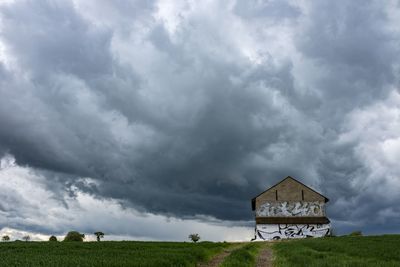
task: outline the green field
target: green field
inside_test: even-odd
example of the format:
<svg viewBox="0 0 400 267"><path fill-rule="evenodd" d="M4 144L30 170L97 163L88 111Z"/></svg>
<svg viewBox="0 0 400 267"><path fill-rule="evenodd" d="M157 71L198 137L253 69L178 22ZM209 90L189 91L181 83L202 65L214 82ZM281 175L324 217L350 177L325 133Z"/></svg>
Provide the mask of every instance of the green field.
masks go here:
<svg viewBox="0 0 400 267"><path fill-rule="evenodd" d="M400 266L400 235L383 235L385 236L349 237L351 236L344 237L309 239L285 241L274 244L275 266L278 267L303 267L316 266L320 267L329 266L340 266L357 267L380 266L385 267Z"/></svg>
<svg viewBox="0 0 400 267"><path fill-rule="evenodd" d="M196 244L180 242L143 242L124 241L120 242L0 242L0 266L78 266L83 267L92 266L194 266L201 262L206 262L214 256L220 253L225 249L232 249L231 254L225 258L221 266L226 267L246 267L254 266L260 248L263 244L258 242L245 244L200 242ZM400 266L400 235L386 235L384 236L354 237L339 237L295 240L274 242L271 244L274 254L274 267L331 266L367 267L372 266Z"/></svg>
<svg viewBox="0 0 400 267"><path fill-rule="evenodd" d="M196 244L179 242L141 242L123 241L121 242L5 242L0 244L0 266L30 266L68 267L75 266L83 267L96 266L159 266L195 266L196 263L206 261L223 249L232 245L228 243L221 243L201 242Z"/></svg>
<svg viewBox="0 0 400 267"><path fill-rule="evenodd" d="M232 253L222 262L221 267L251 267L255 265L257 255L261 245L260 243L251 243L232 251Z"/></svg>

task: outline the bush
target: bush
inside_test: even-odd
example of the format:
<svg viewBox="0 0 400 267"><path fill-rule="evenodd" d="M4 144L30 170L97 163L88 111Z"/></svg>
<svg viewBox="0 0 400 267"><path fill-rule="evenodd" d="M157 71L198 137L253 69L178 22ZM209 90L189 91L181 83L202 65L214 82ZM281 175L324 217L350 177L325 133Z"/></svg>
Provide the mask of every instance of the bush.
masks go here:
<svg viewBox="0 0 400 267"><path fill-rule="evenodd" d="M68 232L64 239L64 241L68 242L72 241L73 242L83 242L83 240L85 237L85 235L80 233L76 231L71 231L69 232Z"/></svg>
<svg viewBox="0 0 400 267"><path fill-rule="evenodd" d="M350 236L362 236L362 232L360 231L353 231L353 232L348 235Z"/></svg>
<svg viewBox="0 0 400 267"><path fill-rule="evenodd" d="M57 237L53 235L49 238L49 241L53 242L57 242Z"/></svg>

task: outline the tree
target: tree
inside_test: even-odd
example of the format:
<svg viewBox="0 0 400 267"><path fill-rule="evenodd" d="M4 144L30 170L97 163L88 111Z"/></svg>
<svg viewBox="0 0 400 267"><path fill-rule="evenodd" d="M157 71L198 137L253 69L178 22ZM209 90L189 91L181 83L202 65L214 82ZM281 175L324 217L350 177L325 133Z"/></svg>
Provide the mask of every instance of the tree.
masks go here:
<svg viewBox="0 0 400 267"><path fill-rule="evenodd" d="M5 242L10 240L10 237L8 235L4 235L2 238L2 242L3 240Z"/></svg>
<svg viewBox="0 0 400 267"><path fill-rule="evenodd" d="M200 238L199 234L195 233L197 234L191 234L189 235L189 239L195 243L200 240Z"/></svg>
<svg viewBox="0 0 400 267"><path fill-rule="evenodd" d="M53 242L57 242L57 237L53 235L49 238L49 241Z"/></svg>
<svg viewBox="0 0 400 267"><path fill-rule="evenodd" d="M29 235L26 235L22 237L23 240L27 242L31 240L29 239L31 239Z"/></svg>
<svg viewBox="0 0 400 267"><path fill-rule="evenodd" d="M76 231L71 231L69 232L68 232L64 239L64 241L68 242L72 241L72 242L76 241L74 242L83 242L83 240L85 237L85 235L80 233Z"/></svg>
<svg viewBox="0 0 400 267"><path fill-rule="evenodd" d="M105 234L103 232L99 231L97 232L95 232L94 235L96 235L97 241L100 242L100 238L101 239L102 237L103 239Z"/></svg>

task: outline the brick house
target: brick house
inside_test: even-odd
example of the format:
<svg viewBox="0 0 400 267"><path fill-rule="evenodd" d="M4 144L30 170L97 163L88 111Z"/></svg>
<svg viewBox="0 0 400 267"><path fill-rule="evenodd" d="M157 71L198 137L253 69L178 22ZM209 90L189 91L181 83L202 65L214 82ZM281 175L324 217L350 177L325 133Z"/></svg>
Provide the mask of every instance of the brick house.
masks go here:
<svg viewBox="0 0 400 267"><path fill-rule="evenodd" d="M266 240L274 240L288 238L323 237L330 234L330 222L326 215L325 207L329 199L307 186L292 177L289 176L252 199L252 210L255 211L255 219L256 223L255 230L255 237L253 240L259 241Z"/></svg>

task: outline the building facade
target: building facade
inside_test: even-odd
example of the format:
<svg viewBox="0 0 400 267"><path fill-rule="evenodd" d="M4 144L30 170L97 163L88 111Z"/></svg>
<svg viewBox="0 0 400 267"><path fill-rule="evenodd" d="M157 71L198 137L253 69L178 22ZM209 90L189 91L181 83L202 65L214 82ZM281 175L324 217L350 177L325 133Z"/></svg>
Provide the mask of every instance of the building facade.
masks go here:
<svg viewBox="0 0 400 267"><path fill-rule="evenodd" d="M253 240L259 241L266 240L273 240L291 238L320 237L326 236L330 234L330 222L326 215L325 207L329 199L293 178L289 176L252 199L252 210L255 211L255 237Z"/></svg>

